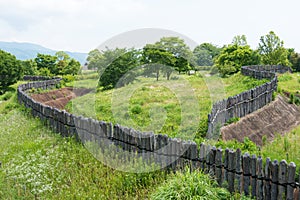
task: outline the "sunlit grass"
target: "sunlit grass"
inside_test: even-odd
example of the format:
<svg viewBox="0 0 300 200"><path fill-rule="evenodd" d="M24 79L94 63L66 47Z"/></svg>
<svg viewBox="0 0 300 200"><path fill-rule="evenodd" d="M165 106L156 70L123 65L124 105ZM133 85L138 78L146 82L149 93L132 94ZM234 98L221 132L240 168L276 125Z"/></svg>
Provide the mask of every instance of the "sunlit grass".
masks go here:
<svg viewBox="0 0 300 200"><path fill-rule="evenodd" d="M188 130L193 126L199 126L190 131L198 138L206 134L207 116L211 110L213 102L231 96L238 94L244 91L267 82L267 80L258 80L244 76L239 73L227 78L221 78L216 75L211 76L203 71L195 76L177 75L177 79L168 81L163 78L157 81L153 78L145 78L141 77L133 83L121 88L105 91L100 91L80 97L72 101L66 108L71 112L100 120L116 123L142 131L153 131L156 133L162 133L174 137L178 137L180 130ZM185 102L191 102L189 106L183 106ZM76 84L80 85L85 84L79 80ZM187 89L181 89L186 85ZM197 121L196 125L191 123ZM91 81L86 78L86 82Z"/></svg>
<svg viewBox="0 0 300 200"><path fill-rule="evenodd" d="M287 73L279 75L278 80L279 81L278 86L278 90L279 92L284 91L291 93L296 93L296 94L300 93L300 73Z"/></svg>
<svg viewBox="0 0 300 200"><path fill-rule="evenodd" d="M145 199L155 186L164 180L167 175L163 172L157 172L140 174L126 173L112 169L104 165L93 157L83 145L72 138L64 138L57 134L52 132L37 119L31 117L29 113L17 104L15 94L10 100L4 101L0 104L0 160L1 164L0 177L0 199L32 199L36 198L41 199ZM12 104L16 107L8 106Z"/></svg>

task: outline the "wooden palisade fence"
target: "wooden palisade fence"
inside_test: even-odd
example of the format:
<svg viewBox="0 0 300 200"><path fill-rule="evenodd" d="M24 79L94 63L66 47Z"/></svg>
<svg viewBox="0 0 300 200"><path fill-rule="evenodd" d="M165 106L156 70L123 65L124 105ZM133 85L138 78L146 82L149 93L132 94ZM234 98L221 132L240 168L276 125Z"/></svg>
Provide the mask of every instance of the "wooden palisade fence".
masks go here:
<svg viewBox="0 0 300 200"><path fill-rule="evenodd" d="M254 155L244 154L238 149L234 150L227 149L223 150L203 144L199 146L194 142L169 137L166 135L156 135L151 132L142 132L116 124L101 121L76 115L44 105L32 99L25 91L35 88L47 89L52 88L61 81L60 77L51 79L42 77L34 77L26 76L24 80L34 80L37 82L31 82L18 86L18 101L31 111L32 115L39 118L52 129L64 136L75 136L81 140L81 142L94 141L101 143L100 147L104 149L114 146L128 152L139 153L138 155L149 163L153 162L163 168L168 168L174 171L181 169L187 164L193 169L200 169L207 173L211 174L217 181L220 186L227 187L230 192L234 192L243 193L259 199L293 199L298 198L299 185L296 178L296 167L294 163L289 164L285 161L278 162L277 160L272 161L268 158L264 161L262 157ZM256 74L260 74L257 72L249 72L244 68L248 68L253 71L256 69L262 70L261 67L251 67L243 67L243 73ZM264 100L265 105L268 102ZM271 73L267 71L266 74ZM274 72L272 76L274 79Z"/></svg>

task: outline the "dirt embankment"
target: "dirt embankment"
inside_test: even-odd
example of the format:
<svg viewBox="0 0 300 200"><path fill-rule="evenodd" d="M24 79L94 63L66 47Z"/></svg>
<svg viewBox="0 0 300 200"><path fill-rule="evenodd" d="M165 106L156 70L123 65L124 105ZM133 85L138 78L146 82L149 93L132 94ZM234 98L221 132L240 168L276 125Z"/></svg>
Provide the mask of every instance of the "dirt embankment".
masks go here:
<svg viewBox="0 0 300 200"><path fill-rule="evenodd" d="M64 108L70 100L75 98L79 96L82 96L92 91L91 89L81 88L75 88L68 87L57 90L55 90L39 94L33 94L31 95L34 100L42 103L45 105L46 105L60 109L64 109Z"/></svg>
<svg viewBox="0 0 300 200"><path fill-rule="evenodd" d="M237 139L239 141L243 141L244 137L247 137L258 145L262 145L262 137L265 135L269 141L273 140L277 133L282 135L289 131L295 127L300 124L300 108L292 104L288 103L286 97L278 96L275 101L272 102L268 105L257 111L242 118L238 122L221 128L222 139L225 140Z"/></svg>

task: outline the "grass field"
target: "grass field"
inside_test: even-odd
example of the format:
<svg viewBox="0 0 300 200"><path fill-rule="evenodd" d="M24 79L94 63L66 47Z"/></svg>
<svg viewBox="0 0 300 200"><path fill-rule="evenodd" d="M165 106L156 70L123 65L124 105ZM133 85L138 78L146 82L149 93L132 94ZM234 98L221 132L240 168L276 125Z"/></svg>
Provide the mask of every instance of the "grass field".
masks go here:
<svg viewBox="0 0 300 200"><path fill-rule="evenodd" d="M41 123L39 119L33 118L29 112L17 103L16 98L16 93L11 90L11 94L7 93L0 97L1 101L0 106L0 160L1 164L0 171L0 199L109 199L160 199L163 197L169 197L175 194L177 199L188 197L215 199L240 199L240 195L231 196L225 189L218 188L216 183L206 175L204 175L200 172L187 173L179 172L175 174L168 174L163 171L158 171L150 173L128 173L115 170L104 165L94 158L92 154L73 138L64 138L50 130Z"/></svg>
<svg viewBox="0 0 300 200"><path fill-rule="evenodd" d="M156 133L162 133L174 137L180 137L181 132L187 132L199 139L206 133L207 123L207 116L211 109L212 103L225 97L232 96L259 85L260 85L268 80L258 80L244 76L239 73L228 78L221 78L216 75L210 76L204 72L197 76L177 75L177 79L173 80L167 81L162 78L158 81L150 78L140 78L132 84L124 87L106 91L100 91L77 98L67 105L67 110L80 115L96 118L96 119L116 123L143 131L153 131ZM96 85L96 79L92 80L82 80L76 81L75 86L80 87L90 81L90 85Z"/></svg>
<svg viewBox="0 0 300 200"><path fill-rule="evenodd" d="M36 198L41 199L143 199L147 197L159 183L163 182L167 176L164 172L160 172L140 174L127 173L118 171L105 166L98 161L79 143L72 138L63 138L59 135L52 132L37 119L31 117L29 113L17 104L15 93L8 100L0 102L0 159L1 163L0 178L0 199L32 199Z"/></svg>
<svg viewBox="0 0 300 200"><path fill-rule="evenodd" d="M272 160L276 159L280 161L284 159L288 162L294 162L298 166L300 166L300 150L299 146L300 140L300 125L290 132L282 136L278 133L276 137L272 142L267 142L267 138L262 139L265 141L263 147L259 148L253 143L247 139L243 143L239 143L236 141L231 141L225 142L221 141L217 142L212 142L212 145L216 145L220 147L224 148L228 147L234 149L241 148L243 152L249 152L252 154L261 155L265 159L269 156ZM288 93L297 95L300 91L300 73L295 73L291 74L287 73L285 74L279 75L278 80L279 80L278 85L278 94L285 95ZM298 167L297 173L299 173L299 169Z"/></svg>
<svg viewBox="0 0 300 200"><path fill-rule="evenodd" d="M184 198L190 196L206 197L212 199L241 199L239 195L230 196L226 190L220 189L215 189L215 183L199 172L193 173L185 173L167 174L163 172L157 172L140 174L126 173L109 168L98 161L81 145L72 138L64 138L52 132L37 119L33 118L26 110L17 104L15 91L10 91L0 97L0 160L1 164L0 177L0 198L5 199L126 199L156 199L167 198L173 195ZM178 99L174 93L167 88L160 85L156 86L156 82L148 82L141 80L146 84L134 92L129 101L130 114L136 118L146 110L148 105L154 103L171 107L168 111L174 111L178 105ZM278 136L273 143L268 143L259 151L256 146L246 141L243 150L261 154L264 158L269 157L273 159L286 159L300 165L299 157L300 153L297 143L300 139L300 126L284 137ZM227 96L233 95L263 83L238 74L222 80ZM201 99L199 108L203 117L210 109L211 101L218 97L208 97L209 93L204 81L199 77L187 77L195 92L197 99ZM96 92L96 109L102 109L101 114L109 119L110 115L103 115L104 109L98 105L111 106L110 97L114 91ZM284 89L289 89L289 85L297 84L297 74L293 74L287 81L280 81L279 86ZM87 86L91 85L93 79L84 79L78 83ZM167 123L172 124L179 111L167 115L171 120ZM92 97L87 98L81 97L78 105L88 102ZM142 110L134 107L139 104ZM211 80L217 77L207 77ZM196 189L201 185L202 190ZM296 86L293 92L297 92ZM110 108L106 109L111 112Z"/></svg>

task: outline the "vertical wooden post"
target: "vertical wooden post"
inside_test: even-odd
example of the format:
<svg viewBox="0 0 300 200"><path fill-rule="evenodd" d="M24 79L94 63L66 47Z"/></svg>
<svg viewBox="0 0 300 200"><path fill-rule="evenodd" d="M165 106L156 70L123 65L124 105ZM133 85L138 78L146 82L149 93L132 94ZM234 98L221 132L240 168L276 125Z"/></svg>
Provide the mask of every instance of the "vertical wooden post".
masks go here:
<svg viewBox="0 0 300 200"><path fill-rule="evenodd" d="M291 162L289 165L288 170L288 176L287 181L289 185L287 187L287 194L286 199L289 200L293 200L294 198L294 187L293 187L289 184L293 184L295 183L295 179L296 167L295 163Z"/></svg>
<svg viewBox="0 0 300 200"><path fill-rule="evenodd" d="M268 158L266 159L265 172L265 180L264 185L265 185L264 187L265 191L264 195L266 199L267 200L271 200L271 185L270 181L271 177L271 162L270 158Z"/></svg>
<svg viewBox="0 0 300 200"><path fill-rule="evenodd" d="M207 154L205 155L206 161L206 166L204 171L205 173L209 173L210 171L210 164L209 166L210 162L210 157L211 147L212 146L208 145L206 147L205 153Z"/></svg>
<svg viewBox="0 0 300 200"><path fill-rule="evenodd" d="M282 199L286 198L286 191L287 175L287 162L284 160L282 160L279 165L278 182L279 182L278 191L278 199Z"/></svg>
<svg viewBox="0 0 300 200"><path fill-rule="evenodd" d="M262 178L263 180L264 175L263 170L263 165L262 158L260 155L257 160L257 176L258 180L257 187L257 199L260 200L264 199L264 184Z"/></svg>
<svg viewBox="0 0 300 200"><path fill-rule="evenodd" d="M239 193L241 193L241 182L242 166L241 167L242 163L241 151L242 150L238 149L236 151L236 176L235 174L236 183L237 183L235 187L235 191Z"/></svg>
<svg viewBox="0 0 300 200"><path fill-rule="evenodd" d="M250 155L247 153L246 152L243 156L243 179L244 181L243 190L246 196L250 195L249 194L250 177L251 176L250 171Z"/></svg>
<svg viewBox="0 0 300 200"><path fill-rule="evenodd" d="M251 193L252 197L256 197L257 183L256 172L257 168L256 164L257 166L257 159L256 155L252 155L251 160L251 178L252 176L251 181L251 191L252 191Z"/></svg>
<svg viewBox="0 0 300 200"><path fill-rule="evenodd" d="M228 182L228 162L229 150L227 147L225 151L224 166L224 180L227 184Z"/></svg>
<svg viewBox="0 0 300 200"><path fill-rule="evenodd" d="M272 179L271 177L272 182L271 187L271 199L274 200L272 199L277 199L278 195L278 184L277 186L278 180L278 172L279 164L277 160L274 160L274 161L270 163L271 169L271 173Z"/></svg>
<svg viewBox="0 0 300 200"><path fill-rule="evenodd" d="M234 192L235 172L234 174L235 169L236 159L236 155L234 151L229 151L228 166L228 189L230 192Z"/></svg>
<svg viewBox="0 0 300 200"><path fill-rule="evenodd" d="M209 153L209 173L211 176L215 176L215 161L216 151L216 147L212 147Z"/></svg>
<svg viewBox="0 0 300 200"><path fill-rule="evenodd" d="M206 148L205 144L201 143L200 148L200 154L199 152L200 156L199 154L200 162L200 167L204 172L205 166L205 157L206 153L205 152Z"/></svg>
<svg viewBox="0 0 300 200"><path fill-rule="evenodd" d="M223 152L221 148L218 148L216 154L216 178L219 185L220 187L222 184L222 156Z"/></svg>
<svg viewBox="0 0 300 200"><path fill-rule="evenodd" d="M250 177L251 176L250 171L250 155L247 153L246 152L243 156L243 180L244 178L243 188L245 195L248 196L249 194Z"/></svg>

